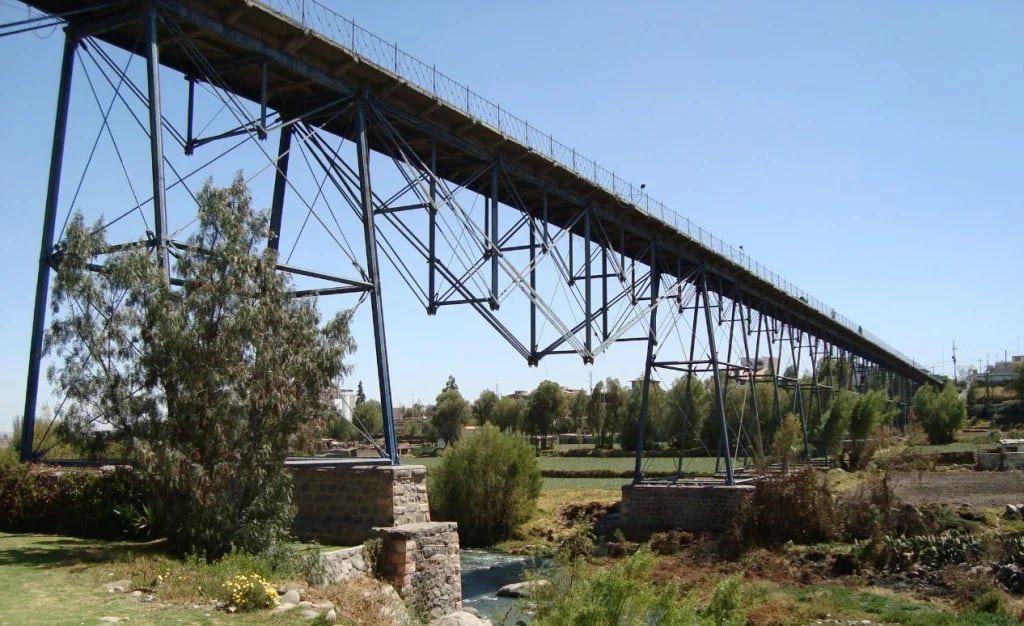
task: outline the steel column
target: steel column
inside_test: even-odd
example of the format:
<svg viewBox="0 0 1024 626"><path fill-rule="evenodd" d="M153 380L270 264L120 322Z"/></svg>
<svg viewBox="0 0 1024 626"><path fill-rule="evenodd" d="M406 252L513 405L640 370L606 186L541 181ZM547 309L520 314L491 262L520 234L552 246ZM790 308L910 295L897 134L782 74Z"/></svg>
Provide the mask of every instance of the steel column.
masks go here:
<svg viewBox="0 0 1024 626"><path fill-rule="evenodd" d="M594 362L591 355L593 347L592 340L593 333L592 314L591 254L591 210L588 206L584 215L584 247L583 254L585 269L584 268L585 314L586 323L585 334L585 345L587 353L583 358L585 364Z"/></svg>
<svg viewBox="0 0 1024 626"><path fill-rule="evenodd" d="M154 212L154 242L158 266L164 274L165 279L169 280L170 271L167 244L166 192L164 171L163 130L161 107L159 70L160 70L158 34L157 30L158 14L155 5L150 1L145 8L145 48L146 52L150 143Z"/></svg>
<svg viewBox="0 0 1024 626"><path fill-rule="evenodd" d="M725 410L723 390L719 374L719 363L707 285L707 278L706 271L701 269L698 287L702 298L706 328L708 336L708 349L710 354L716 399L719 408L721 445L724 452L726 467L726 481L728 485L735 485L732 457L729 442L729 433Z"/></svg>
<svg viewBox="0 0 1024 626"><path fill-rule="evenodd" d="M367 262L367 272L372 285L370 300L373 323L378 375L383 421L385 450L392 463L397 465L399 461L396 439L391 388L381 293L381 288L372 191L369 168L369 155L370 151L367 134L365 108L368 104L364 101L358 102L356 110L356 141L361 208L363 212L365 242Z"/></svg>
<svg viewBox="0 0 1024 626"><path fill-rule="evenodd" d="M431 176L429 178L428 236L428 298L427 311L428 315L434 315L437 311L436 272L436 229L437 201L437 149L436 140L431 140L430 161Z"/></svg>
<svg viewBox="0 0 1024 626"><path fill-rule="evenodd" d="M490 254L491 268L491 284L490 305L491 311L499 309L498 299L499 295L499 271L498 258L499 254L498 243L498 215L499 193L499 162L495 161L492 167L489 232L487 236L489 240L488 249Z"/></svg>
<svg viewBox="0 0 1024 626"><path fill-rule="evenodd" d="M35 418L40 374L50 272L50 256L53 252L56 215L59 196L74 60L78 42L70 32L66 32L65 38L51 151L49 174L37 272L37 278L24 410L22 420L22 435L20 445L20 461L27 462L33 457Z"/></svg>
<svg viewBox="0 0 1024 626"><path fill-rule="evenodd" d="M636 445L633 484L639 484L642 480L642 465L645 429L645 424L649 408L649 397L652 371L654 362L655 346L657 342L657 318L659 299L660 275L656 250L656 246L651 246L651 300L650 323L643 384Z"/></svg>
<svg viewBox="0 0 1024 626"><path fill-rule="evenodd" d="M272 203L270 223L270 235L268 247L276 251L279 247L282 224L283 208L288 181L288 170L293 124L289 123L281 126Z"/></svg>

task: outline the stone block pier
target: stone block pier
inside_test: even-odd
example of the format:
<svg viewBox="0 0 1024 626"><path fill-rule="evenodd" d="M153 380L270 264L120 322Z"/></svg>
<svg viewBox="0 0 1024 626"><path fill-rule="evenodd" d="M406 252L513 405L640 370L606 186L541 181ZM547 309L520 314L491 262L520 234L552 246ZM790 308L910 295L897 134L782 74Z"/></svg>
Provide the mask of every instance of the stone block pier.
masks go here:
<svg viewBox="0 0 1024 626"><path fill-rule="evenodd" d="M391 583L407 603L422 609L433 618L461 609L461 571L457 525L453 522L431 522L424 466L398 466L368 462L364 459L290 459L287 463L293 478L293 492L298 511L292 528L299 538L327 543L354 546L324 554L330 580L335 582L355 577L376 575Z"/></svg>

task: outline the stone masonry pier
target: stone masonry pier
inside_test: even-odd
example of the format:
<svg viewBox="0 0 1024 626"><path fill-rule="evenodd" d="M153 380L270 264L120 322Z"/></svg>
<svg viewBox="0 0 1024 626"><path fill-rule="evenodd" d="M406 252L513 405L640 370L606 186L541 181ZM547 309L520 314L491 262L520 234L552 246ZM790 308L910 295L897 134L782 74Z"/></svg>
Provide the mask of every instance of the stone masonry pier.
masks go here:
<svg viewBox="0 0 1024 626"><path fill-rule="evenodd" d="M430 522L426 480L426 468L422 466L371 465L335 460L325 460L321 463L304 462L300 464L289 462L293 480L293 494L298 512L292 528L298 537L328 543L347 545L359 544L371 536L371 528Z"/></svg>
<svg viewBox="0 0 1024 626"><path fill-rule="evenodd" d="M459 610L462 604L460 550L456 522L430 522L425 467L370 464L353 460L329 460L295 459L287 462L293 478L293 492L298 511L292 529L300 538L355 547L324 553L330 583L363 576L377 576L391 583L407 603L434 618Z"/></svg>
<svg viewBox="0 0 1024 626"><path fill-rule="evenodd" d="M744 484L730 486L722 483L692 482L653 482L622 486L621 514L625 528L653 531L679 529L690 531L716 531L728 528L744 504L753 495L754 485Z"/></svg>

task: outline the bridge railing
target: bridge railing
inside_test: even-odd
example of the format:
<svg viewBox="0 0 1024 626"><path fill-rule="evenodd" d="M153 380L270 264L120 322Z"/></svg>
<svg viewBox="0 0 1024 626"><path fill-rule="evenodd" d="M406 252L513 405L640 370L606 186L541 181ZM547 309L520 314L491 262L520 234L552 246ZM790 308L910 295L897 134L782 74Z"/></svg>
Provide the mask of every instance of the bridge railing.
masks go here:
<svg viewBox="0 0 1024 626"><path fill-rule="evenodd" d="M641 189L551 136L543 132L457 81L400 49L396 43L389 42L366 30L316 0L261 0L263 4L315 31L363 57L382 70L408 82L517 142L550 158L615 195L624 201L674 227L701 245L749 271L898 357L920 369L917 363L862 327L754 260L740 250L725 242L654 198Z"/></svg>

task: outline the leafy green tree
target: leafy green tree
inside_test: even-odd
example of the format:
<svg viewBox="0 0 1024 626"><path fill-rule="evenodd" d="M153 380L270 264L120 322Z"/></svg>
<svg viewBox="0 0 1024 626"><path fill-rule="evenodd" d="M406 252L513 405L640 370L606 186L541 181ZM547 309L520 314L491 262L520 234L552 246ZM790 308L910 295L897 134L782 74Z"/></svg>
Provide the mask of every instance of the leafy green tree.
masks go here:
<svg viewBox="0 0 1024 626"><path fill-rule="evenodd" d="M952 443L957 430L963 426L967 418L966 405L959 397L958 391L952 383L948 383L941 392L937 392L929 385L924 385L915 392L912 404L915 416L920 422L928 436L930 443L934 445Z"/></svg>
<svg viewBox="0 0 1024 626"><path fill-rule="evenodd" d="M582 390L573 396L570 408L570 413L572 424L572 431L578 433L582 432L586 419L589 401L589 394Z"/></svg>
<svg viewBox="0 0 1024 626"><path fill-rule="evenodd" d="M567 401L560 385L552 381L546 380L541 382L530 395L528 400L524 426L527 433L531 435L545 437L550 434L555 421L565 415L567 411Z"/></svg>
<svg viewBox="0 0 1024 626"><path fill-rule="evenodd" d="M380 434L383 429L382 405L376 400L368 400L354 407L353 413L353 423L370 435Z"/></svg>
<svg viewBox="0 0 1024 626"><path fill-rule="evenodd" d="M825 415L825 422L819 440L819 445L833 460L842 457L842 443L849 431L854 409L857 403L857 393L844 389L837 393L831 407Z"/></svg>
<svg viewBox="0 0 1024 626"><path fill-rule="evenodd" d="M495 411L495 423L502 431L518 432L522 432L526 409L526 403L521 399L507 397L503 397L499 401Z"/></svg>
<svg viewBox="0 0 1024 626"><path fill-rule="evenodd" d="M644 433L644 449L649 449L653 447L655 442L664 439L667 430L666 421L666 393L657 385L652 383L649 390L648 399L648 413ZM628 408L622 422L619 438L620 446L626 450L636 450L639 436L639 423L642 404L642 387L638 385L630 392Z"/></svg>
<svg viewBox="0 0 1024 626"><path fill-rule="evenodd" d="M483 390L472 406L472 413L477 424L493 423L495 420L499 399L496 393L490 390Z"/></svg>
<svg viewBox="0 0 1024 626"><path fill-rule="evenodd" d="M685 449L695 447L699 442L699 436L710 413L710 399L704 386L696 376L689 375L676 379L668 392L666 402L666 417L667 437L678 440L685 436L685 440L681 440L681 447Z"/></svg>
<svg viewBox="0 0 1024 626"><path fill-rule="evenodd" d="M342 441L349 441L357 439L361 437L359 432L350 422L340 415L335 415L328 422L328 427L327 432L329 437L335 440Z"/></svg>
<svg viewBox="0 0 1024 626"><path fill-rule="evenodd" d="M356 406L360 405L366 402L366 397L363 386L363 382L360 380L357 386L356 397L355 402Z"/></svg>
<svg viewBox="0 0 1024 626"><path fill-rule="evenodd" d="M446 385L444 390L436 397L435 410L432 419L433 426L439 436L449 443L456 441L459 437L464 426L469 422L471 415L471 406L462 396L456 386ZM453 378L449 377L449 382L453 382Z"/></svg>
<svg viewBox="0 0 1024 626"><path fill-rule="evenodd" d="M604 406L604 417L601 436L602 445L611 448L615 434L620 431L624 422L628 409L629 395L616 378L609 378L604 381L604 385L602 401Z"/></svg>
<svg viewBox="0 0 1024 626"><path fill-rule="evenodd" d="M314 300L293 298L288 277L276 271L276 252L264 249L269 226L265 215L255 213L241 175L228 188L218 189L208 182L199 193L199 230L175 257L175 287L168 283L145 248L109 252L99 225L90 229L78 215L67 228L52 299L56 316L48 332L47 347L56 364L49 373L53 387L67 397L63 434L84 445L101 446L116 440L141 472L156 501L155 515L170 549L179 553L195 552L214 559L233 548L258 552L287 536L295 510L291 502L291 479L283 463L288 450L321 432L333 411L327 390L347 369L342 359L354 349L345 313L322 326ZM89 270L102 253L105 261L102 273Z"/></svg>
<svg viewBox="0 0 1024 626"><path fill-rule="evenodd" d="M893 415L888 406L888 398L883 390L874 390L859 394L851 416L849 430L851 438L855 440L864 440L877 428L885 423Z"/></svg>
<svg viewBox="0 0 1024 626"><path fill-rule="evenodd" d="M531 446L519 437L499 430L496 425L486 424L476 430L470 432L443 453L440 464L431 473L429 485L429 499L434 519L458 521L461 544L467 546L487 546L510 537L515 529L532 517L542 486L541 471Z"/></svg>
<svg viewBox="0 0 1024 626"><path fill-rule="evenodd" d="M774 455L782 465L783 473L788 473L790 464L795 455L802 445L802 429L799 417L791 413L786 415L779 429L775 432L773 440L773 451Z"/></svg>
<svg viewBox="0 0 1024 626"><path fill-rule="evenodd" d="M587 399L586 415L585 422L590 431L594 437L595 447L603 447L603 441L604 425L606 415L604 385L603 381L598 381L593 387Z"/></svg>

